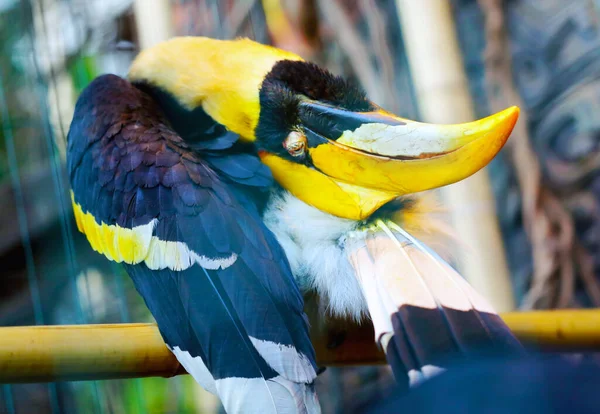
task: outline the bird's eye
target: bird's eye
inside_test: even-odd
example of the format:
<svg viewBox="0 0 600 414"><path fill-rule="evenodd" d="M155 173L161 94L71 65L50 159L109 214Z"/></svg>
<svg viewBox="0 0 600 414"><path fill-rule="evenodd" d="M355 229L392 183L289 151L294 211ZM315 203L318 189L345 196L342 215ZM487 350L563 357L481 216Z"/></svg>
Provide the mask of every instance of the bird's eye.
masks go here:
<svg viewBox="0 0 600 414"><path fill-rule="evenodd" d="M288 151L288 153L294 157L300 157L305 154L306 142L306 136L301 133L296 131L292 131L285 140L283 144L284 148Z"/></svg>

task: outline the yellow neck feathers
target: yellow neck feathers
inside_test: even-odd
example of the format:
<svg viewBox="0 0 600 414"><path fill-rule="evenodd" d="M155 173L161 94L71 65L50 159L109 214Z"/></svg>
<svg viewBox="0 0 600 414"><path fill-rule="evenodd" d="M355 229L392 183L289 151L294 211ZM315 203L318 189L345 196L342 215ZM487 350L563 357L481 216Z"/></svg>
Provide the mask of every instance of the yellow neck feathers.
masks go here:
<svg viewBox="0 0 600 414"><path fill-rule="evenodd" d="M263 80L277 62L283 60L302 60L298 55L254 42L248 39L226 40L218 40L201 37L178 37L162 43L141 52L131 66L128 78L132 81L143 81L169 92L185 107L191 110L200 106L212 118L246 140L251 141L255 139L254 132L260 115L259 92Z"/></svg>

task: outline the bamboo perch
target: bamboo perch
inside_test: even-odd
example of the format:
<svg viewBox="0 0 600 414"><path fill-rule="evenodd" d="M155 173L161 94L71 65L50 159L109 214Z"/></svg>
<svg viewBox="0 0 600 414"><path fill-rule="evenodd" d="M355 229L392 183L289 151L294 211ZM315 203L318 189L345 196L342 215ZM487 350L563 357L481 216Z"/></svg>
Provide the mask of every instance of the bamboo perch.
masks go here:
<svg viewBox="0 0 600 414"><path fill-rule="evenodd" d="M15 327L0 328L0 383L15 383L110 379L157 376L169 377L186 373L167 348L154 324L113 324L101 325ZM502 317L520 340L546 350L571 352L580 351L600 351L600 310L562 310L550 311L506 313ZM319 364L327 366L383 364L386 359L374 344L372 327L366 323L363 327L352 326L348 329L329 327L325 333L312 333Z"/></svg>

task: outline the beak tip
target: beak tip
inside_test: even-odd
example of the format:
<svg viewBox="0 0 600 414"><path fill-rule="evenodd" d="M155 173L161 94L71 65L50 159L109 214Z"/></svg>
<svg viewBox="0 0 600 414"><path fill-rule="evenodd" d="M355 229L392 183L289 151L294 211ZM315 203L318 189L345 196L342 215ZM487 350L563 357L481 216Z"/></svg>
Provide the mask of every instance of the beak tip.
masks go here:
<svg viewBox="0 0 600 414"><path fill-rule="evenodd" d="M518 120L520 113L520 108L517 106L513 106L507 109L510 111L509 115L511 119L510 118L510 122L509 137L512 132Z"/></svg>
<svg viewBox="0 0 600 414"><path fill-rule="evenodd" d="M517 106L512 106L503 111L505 112L507 117L510 121L510 124L515 125L519 117L520 113L520 108Z"/></svg>
<svg viewBox="0 0 600 414"><path fill-rule="evenodd" d="M520 108L517 106L511 106L495 115L497 124L495 124L499 127L499 131L504 131L500 133L501 140L503 144L507 141L511 134L518 120L520 113Z"/></svg>

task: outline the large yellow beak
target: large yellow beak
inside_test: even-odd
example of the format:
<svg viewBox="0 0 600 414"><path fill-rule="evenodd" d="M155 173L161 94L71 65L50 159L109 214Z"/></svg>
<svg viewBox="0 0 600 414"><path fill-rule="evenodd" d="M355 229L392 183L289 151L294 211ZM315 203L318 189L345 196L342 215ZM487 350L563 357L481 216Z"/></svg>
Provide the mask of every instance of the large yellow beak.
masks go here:
<svg viewBox="0 0 600 414"><path fill-rule="evenodd" d="M308 164L299 164L268 153L261 153L261 158L271 169L276 180L290 192L307 203L337 216L352 219L364 219L385 203L398 196L444 186L465 179L487 165L505 144L518 118L519 108L513 107L478 121L454 125L433 125L416 122L397 117L382 110L369 113L353 113L310 101L306 106L303 120L303 130L307 138Z"/></svg>

